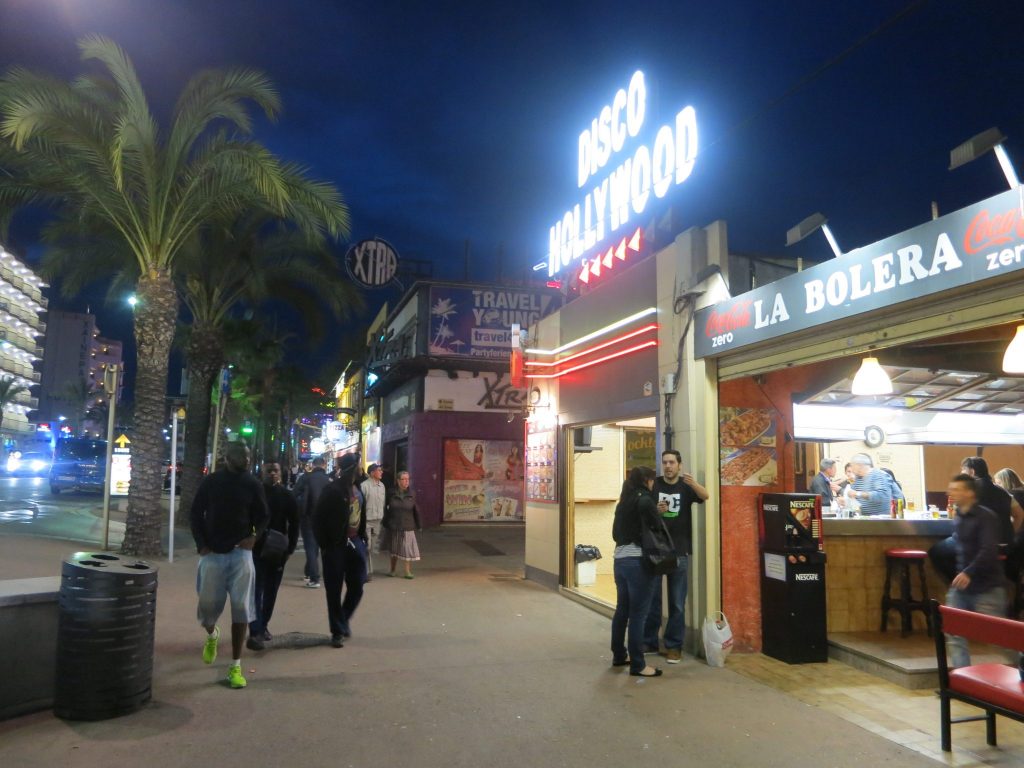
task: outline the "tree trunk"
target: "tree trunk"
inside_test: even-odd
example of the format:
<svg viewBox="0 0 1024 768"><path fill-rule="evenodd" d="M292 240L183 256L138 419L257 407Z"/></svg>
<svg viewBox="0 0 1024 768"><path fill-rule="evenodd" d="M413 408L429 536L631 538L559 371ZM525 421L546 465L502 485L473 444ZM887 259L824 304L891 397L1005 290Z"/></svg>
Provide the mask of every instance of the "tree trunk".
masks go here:
<svg viewBox="0 0 1024 768"><path fill-rule="evenodd" d="M169 274L151 272L140 277L137 288L138 303L134 312L134 330L137 349L137 367L135 381L134 429L132 439L132 476L128 499L128 513L122 552L131 555L161 555L160 531L163 515L161 501L163 474L163 463L167 449L162 431L166 418L166 392L169 354L174 334L177 314L177 292Z"/></svg>
<svg viewBox="0 0 1024 768"><path fill-rule="evenodd" d="M219 330L206 325L192 327L186 352L189 370L189 390L186 411L185 450L180 484L182 517L187 516L200 483L203 477L202 471L205 464L212 416L211 393L224 360L223 343Z"/></svg>

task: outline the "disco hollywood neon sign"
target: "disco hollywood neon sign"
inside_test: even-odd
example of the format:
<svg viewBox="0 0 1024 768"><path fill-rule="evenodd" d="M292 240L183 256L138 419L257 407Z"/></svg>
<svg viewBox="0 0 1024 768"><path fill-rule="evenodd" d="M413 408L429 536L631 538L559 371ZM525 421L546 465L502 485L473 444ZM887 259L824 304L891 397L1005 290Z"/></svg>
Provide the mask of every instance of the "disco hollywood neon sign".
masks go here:
<svg viewBox="0 0 1024 768"><path fill-rule="evenodd" d="M645 129L647 114L647 90L643 72L638 70L632 75L627 88L617 90L610 104L603 106L589 127L580 134L578 146L578 184L581 189L588 187L583 200L567 211L549 230L548 276L555 276L578 261L594 247L625 226L633 214L642 215L651 200L665 197L672 188L686 181L694 167L698 146L696 114L693 106L687 106L677 113L673 122L662 125L653 131ZM653 142L643 140L653 135ZM617 160L617 165L607 170Z"/></svg>

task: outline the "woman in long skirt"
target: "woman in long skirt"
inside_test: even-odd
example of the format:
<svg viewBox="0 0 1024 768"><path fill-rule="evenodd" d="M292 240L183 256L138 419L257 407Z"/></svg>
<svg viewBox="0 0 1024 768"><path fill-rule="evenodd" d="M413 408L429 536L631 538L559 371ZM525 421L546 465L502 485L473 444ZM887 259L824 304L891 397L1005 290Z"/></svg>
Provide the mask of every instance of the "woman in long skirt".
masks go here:
<svg viewBox="0 0 1024 768"><path fill-rule="evenodd" d="M410 488L410 477L408 471L401 471L396 478L397 487L388 495L382 527L387 530L390 553L390 576L396 576L397 561L402 561L404 568L404 579L414 579L411 569L412 562L420 560L420 554L416 537L416 531L422 530L419 512L416 504L414 492Z"/></svg>

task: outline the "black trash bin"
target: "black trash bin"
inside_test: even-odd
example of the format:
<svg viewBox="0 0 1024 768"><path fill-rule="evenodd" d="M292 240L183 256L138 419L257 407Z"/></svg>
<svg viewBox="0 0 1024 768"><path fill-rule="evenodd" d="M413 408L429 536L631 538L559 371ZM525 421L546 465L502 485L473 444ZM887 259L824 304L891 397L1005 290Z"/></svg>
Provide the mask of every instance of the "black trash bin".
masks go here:
<svg viewBox="0 0 1024 768"><path fill-rule="evenodd" d="M78 552L64 560L60 585L54 712L59 717L72 720L100 720L135 712L151 698L157 580L157 570L146 562L113 554Z"/></svg>

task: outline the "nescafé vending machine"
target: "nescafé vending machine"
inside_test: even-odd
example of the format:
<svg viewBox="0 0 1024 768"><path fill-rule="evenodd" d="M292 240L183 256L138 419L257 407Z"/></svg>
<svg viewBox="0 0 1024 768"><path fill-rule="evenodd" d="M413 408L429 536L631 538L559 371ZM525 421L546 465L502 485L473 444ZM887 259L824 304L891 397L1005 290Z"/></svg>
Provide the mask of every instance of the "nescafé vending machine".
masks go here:
<svg viewBox="0 0 1024 768"><path fill-rule="evenodd" d="M826 662L828 657L826 620L825 565L826 558L823 548L820 497L813 494L769 493L758 496L761 573L762 653L791 664L819 662Z"/></svg>

